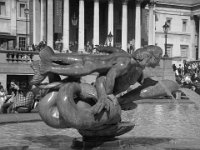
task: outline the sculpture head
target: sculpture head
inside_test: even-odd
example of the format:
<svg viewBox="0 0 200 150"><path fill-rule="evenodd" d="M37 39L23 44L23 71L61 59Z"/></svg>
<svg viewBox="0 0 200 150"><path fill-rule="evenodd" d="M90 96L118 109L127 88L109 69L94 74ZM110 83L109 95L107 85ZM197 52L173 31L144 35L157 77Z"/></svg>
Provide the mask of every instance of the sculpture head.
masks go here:
<svg viewBox="0 0 200 150"><path fill-rule="evenodd" d="M141 66L148 67L152 67L152 68L156 67L159 63L160 60L162 56L162 50L159 46L149 45L147 46L146 46L142 48L137 49L133 54L133 58L137 61L138 61Z"/></svg>

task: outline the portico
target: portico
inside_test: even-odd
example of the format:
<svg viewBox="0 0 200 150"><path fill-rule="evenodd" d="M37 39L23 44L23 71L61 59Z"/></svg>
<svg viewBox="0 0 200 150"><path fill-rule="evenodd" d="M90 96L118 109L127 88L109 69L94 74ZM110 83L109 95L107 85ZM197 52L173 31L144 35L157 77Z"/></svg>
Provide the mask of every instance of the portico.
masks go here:
<svg viewBox="0 0 200 150"><path fill-rule="evenodd" d="M130 41L135 41L133 45L136 49L142 46L141 28L142 6L143 0L116 0L118 1L110 0L63 0L65 1L59 0L40 0L40 26L40 31L38 31L40 35L40 40L33 37L34 41L32 42L36 44L43 40L45 40L49 46L54 47L55 41L59 39L62 40L62 52L65 52L70 49L71 46L77 44L77 50L84 52L86 43L90 43L92 45L108 45L108 41L107 36L110 32L113 36L113 38L111 42L111 46L116 46L121 48L127 51ZM72 24L72 18L75 17L77 24ZM62 13L61 18L59 13ZM62 6L63 4L63 8L58 6ZM56 14L58 18L55 18ZM60 22L61 20L61 25L59 26ZM33 26L37 26L35 23ZM59 30L55 31L55 28ZM61 28L61 33L59 28ZM54 22L57 21L59 20L59 22ZM62 11L58 9L62 9Z"/></svg>

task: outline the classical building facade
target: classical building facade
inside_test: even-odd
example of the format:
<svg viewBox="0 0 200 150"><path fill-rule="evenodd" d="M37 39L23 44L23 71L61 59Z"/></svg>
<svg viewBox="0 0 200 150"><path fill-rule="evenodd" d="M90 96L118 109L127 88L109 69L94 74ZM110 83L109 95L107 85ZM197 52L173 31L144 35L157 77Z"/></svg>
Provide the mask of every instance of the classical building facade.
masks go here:
<svg viewBox="0 0 200 150"><path fill-rule="evenodd" d="M163 31L163 26L166 21L169 26L167 37L167 48L166 50L168 55L173 58L173 63L177 64L182 64L183 59L184 60L199 60L200 56L199 46L200 40L199 28L200 24L199 25L200 7L200 0L192 0L188 1L184 0L180 1L174 0L158 0L155 4L150 7L149 12L153 11L153 18L155 19L150 18L150 20L154 20L156 21L152 21L152 25L149 25L154 27L154 35L150 32L149 31L150 36L155 36L153 43L154 44L158 45L163 48L164 51L165 49L165 35Z"/></svg>
<svg viewBox="0 0 200 150"><path fill-rule="evenodd" d="M5 88L8 87L11 80L15 80L19 82L21 86L27 86L28 88L28 83L32 77L33 73L32 69L30 68L30 64L32 60L38 58L38 56L37 52L27 51L30 47L27 46L31 44L30 41L31 34L30 33L30 19L32 15L32 11L30 7L29 6L29 1L27 0L0 0L0 81L1 83Z"/></svg>
<svg viewBox="0 0 200 150"><path fill-rule="evenodd" d="M129 49L131 44L136 49L143 46L152 44L155 45L159 45L165 52L165 35L163 31L163 26L166 21L169 25L169 29L167 37L167 52L170 57L174 58L174 61L178 61L178 63L183 60L198 60L200 56L199 48L199 22L200 0L189 0L191 1L184 0L180 1L176 0L157 0L159 1L151 0L63 0L37 0L32 1L33 11L33 22L32 24L33 34L31 43L37 43L43 40L47 41L48 45L57 49L56 45L60 40L63 44L59 51L73 50L74 46L80 51L85 51L87 43L94 45L100 45L110 44L114 46L120 47L125 50ZM108 35L110 32L113 37L109 42Z"/></svg>
<svg viewBox="0 0 200 150"><path fill-rule="evenodd" d="M136 48L142 47L140 46L147 44L146 34L142 36L141 26L145 20L142 16L146 13L144 8L147 3L147 0L63 0L35 0L31 3L33 3L33 43L37 43L42 40L47 41L48 45L56 49L55 45L56 41L58 43L62 40L62 51L64 52L69 49L76 44L79 51L85 51L85 46L89 43L92 45L102 45L109 44L120 47L126 51L128 47L131 43ZM113 37L109 42L108 37L110 32Z"/></svg>
<svg viewBox="0 0 200 150"><path fill-rule="evenodd" d="M6 87L12 78L22 81L26 80L27 85L33 74L30 64L32 60L38 59L38 52L32 51L32 45L37 45L40 41L44 41L56 51L64 52L69 51L79 51L83 52L87 50L87 45L110 45L122 48L127 51L131 48L136 49L146 45L159 45L165 52L165 35L163 31L163 26L167 20L169 26L169 30L167 36L167 52L169 56L173 58L173 61L178 64L183 60L197 60L200 56L199 47L200 39L199 28L200 0L156 0L70 0L0 0L0 68L0 81Z"/></svg>
<svg viewBox="0 0 200 150"><path fill-rule="evenodd" d="M0 41L1 51L0 72L1 76L0 81L6 87L12 78L18 79L21 75L20 83L25 77L29 76L26 80L27 84L33 74L33 72L30 67L30 62L38 58L37 52L27 51L32 49L31 44L37 45L41 41L46 41L48 45L52 47L52 48L61 52L66 52L67 50L84 52L86 48L87 42L91 45L109 45L121 47L122 49L127 50L130 45L133 47L138 48L143 45L147 45L147 36L145 31L146 29L146 24L145 13L146 0L70 0L0 0L0 27ZM111 38L107 38L109 34Z"/></svg>
<svg viewBox="0 0 200 150"><path fill-rule="evenodd" d="M0 0L0 45L0 49L4 49L2 50L8 49L12 50L18 48L23 49L21 50L25 49L26 43L26 38L28 39L27 41L29 41L29 22L30 22L29 18L30 14L28 13L31 11L24 11L29 9L28 0Z"/></svg>

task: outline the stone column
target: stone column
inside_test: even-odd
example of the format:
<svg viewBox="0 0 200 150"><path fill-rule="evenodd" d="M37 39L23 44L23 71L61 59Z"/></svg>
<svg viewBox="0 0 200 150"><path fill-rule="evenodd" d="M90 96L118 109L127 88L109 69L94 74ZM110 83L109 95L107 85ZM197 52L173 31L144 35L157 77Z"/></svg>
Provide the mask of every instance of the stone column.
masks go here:
<svg viewBox="0 0 200 150"><path fill-rule="evenodd" d="M190 44L189 51L190 49L189 54L190 52L189 57L190 59L191 57L194 61L196 58L196 51L195 44L196 46L195 39L196 29L195 24L195 20L194 16L191 16L190 19L190 34L191 32ZM188 19L188 23L189 25L189 21Z"/></svg>
<svg viewBox="0 0 200 150"><path fill-rule="evenodd" d="M63 17L63 48L62 52L66 53L67 50L69 50L69 27L70 29L69 24L69 0L65 0L62 2L64 2Z"/></svg>
<svg viewBox="0 0 200 150"><path fill-rule="evenodd" d="M37 36L37 25L36 27L37 21L37 17L36 10L37 12L36 7L37 9L36 4L36 0L34 0L33 3L33 44L38 44L38 43L37 39L38 41Z"/></svg>
<svg viewBox="0 0 200 150"><path fill-rule="evenodd" d="M53 0L48 0L47 6L48 4L47 15L47 19L48 17L47 22L47 45L53 48Z"/></svg>
<svg viewBox="0 0 200 150"><path fill-rule="evenodd" d="M200 14L198 18L199 18L199 27L198 40L198 58L200 58Z"/></svg>
<svg viewBox="0 0 200 150"><path fill-rule="evenodd" d="M137 49L141 47L141 0L136 0L136 10L135 25L135 49Z"/></svg>
<svg viewBox="0 0 200 150"><path fill-rule="evenodd" d="M127 47L128 39L127 41L128 35L127 35L128 33L128 11L127 2L129 1L125 0L122 2L122 49L126 51L127 51Z"/></svg>
<svg viewBox="0 0 200 150"><path fill-rule="evenodd" d="M149 4L149 17L148 32L148 45L155 45L155 19L154 10L155 2L153 1L152 0Z"/></svg>
<svg viewBox="0 0 200 150"><path fill-rule="evenodd" d="M96 46L94 45L99 45L99 0L94 0L94 17L93 21L94 19L93 26L93 45Z"/></svg>
<svg viewBox="0 0 200 150"><path fill-rule="evenodd" d="M79 29L78 36L78 51L82 51L83 52L85 51L84 46L84 28L85 30L84 23L84 0L79 0L79 27L78 31Z"/></svg>
<svg viewBox="0 0 200 150"><path fill-rule="evenodd" d="M112 35L114 35L114 5L113 0L109 0L108 3L108 34L111 32ZM114 37L111 42L111 46L113 46L113 45L114 41L113 43L114 39ZM108 44L109 46L109 42L107 39Z"/></svg>
<svg viewBox="0 0 200 150"><path fill-rule="evenodd" d="M40 15L41 21L41 26L40 37L40 41L46 41L47 39L46 26L47 28L46 23L47 19L46 18L46 11L47 7L46 9L47 5L46 0L41 0L41 15L40 13L41 17Z"/></svg>
<svg viewBox="0 0 200 150"><path fill-rule="evenodd" d="M17 21L16 8L17 10L16 0L11 0L13 1L7 1L9 7L10 5L11 7L10 11L12 12L10 12L11 18L11 35L17 36L16 35L17 27L17 23L16 19Z"/></svg>

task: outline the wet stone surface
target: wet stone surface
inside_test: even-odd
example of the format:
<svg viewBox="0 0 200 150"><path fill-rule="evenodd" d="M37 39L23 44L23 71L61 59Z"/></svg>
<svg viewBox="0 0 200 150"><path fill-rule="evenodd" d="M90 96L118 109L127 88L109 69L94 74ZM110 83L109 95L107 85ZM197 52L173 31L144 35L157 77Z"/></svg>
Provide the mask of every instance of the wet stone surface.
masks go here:
<svg viewBox="0 0 200 150"><path fill-rule="evenodd" d="M129 121L134 122L136 125L134 129L126 134L108 142L102 143L93 148L81 148L83 149L106 150L117 149L122 150L120 149L127 150L131 149L138 150L172 150L195 150L200 149L200 110L193 104L185 104L165 103L163 104L139 104L136 109L125 113L123 113L123 121ZM81 143L82 141L81 137L78 132L74 129L55 129L48 126L43 122L32 122L30 123L26 123L4 124L0 125L0 150L27 150L25 149L36 150L40 149L43 150L62 150L79 148L76 143L79 142L83 147L88 144L84 143Z"/></svg>

